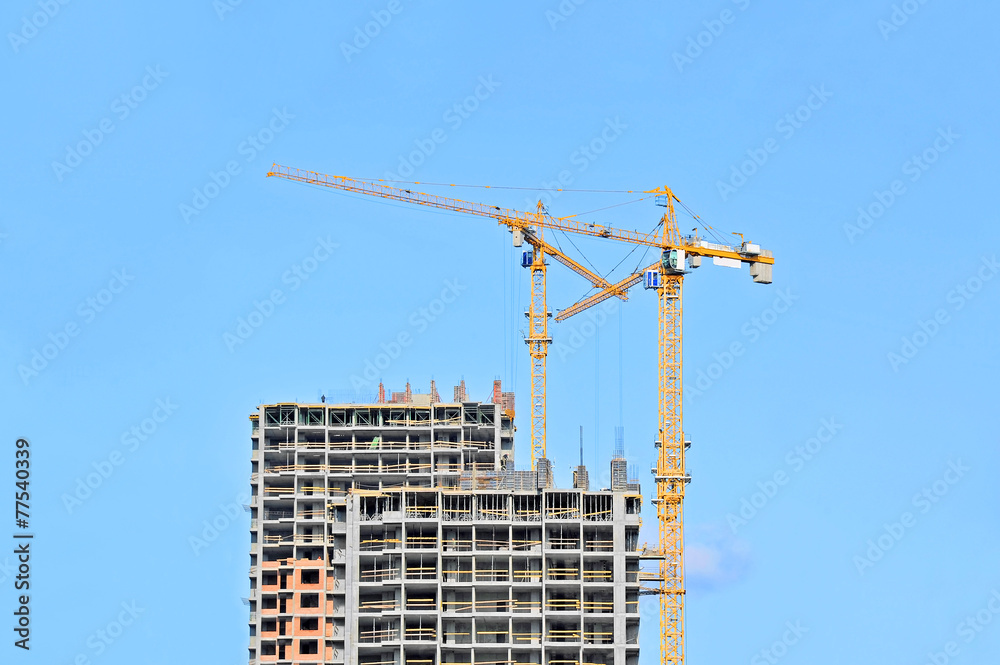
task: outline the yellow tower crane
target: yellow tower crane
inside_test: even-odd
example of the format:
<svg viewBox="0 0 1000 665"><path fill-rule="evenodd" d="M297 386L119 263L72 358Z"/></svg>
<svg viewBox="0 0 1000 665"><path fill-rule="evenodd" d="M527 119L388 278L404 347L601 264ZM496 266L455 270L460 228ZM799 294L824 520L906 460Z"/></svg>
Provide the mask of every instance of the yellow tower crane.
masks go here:
<svg viewBox="0 0 1000 665"><path fill-rule="evenodd" d="M559 312L555 318L558 323L644 281L644 286L656 292L658 299L658 328L659 350L658 377L658 418L657 463L653 470L656 488L656 506L659 530L659 548L645 549L642 558L659 561L658 573L642 575L643 581L659 583L645 592L659 596L660 612L660 652L662 665L683 665L685 659L684 620L685 597L683 531L683 502L686 484L691 481L685 466L685 451L689 445L683 432L682 387L682 286L686 267L699 268L703 258L711 258L715 264L731 267L749 264L754 283L771 283L773 260L771 253L750 242L742 242L739 247L707 242L695 236L681 236L677 227L673 202L678 199L667 189L656 201L668 209L661 220L663 231L662 238L604 228L597 235L635 244L661 248L662 253L659 261L586 298Z"/></svg>
<svg viewBox="0 0 1000 665"><path fill-rule="evenodd" d="M716 265L739 267L746 262L755 283L771 283L773 256L753 243L744 241L738 246L707 242L696 235L682 236L677 227L673 202L680 200L666 187L642 192L656 195L656 202L668 209L661 219L662 233L643 233L583 222L569 217L551 217L541 206L532 213L418 192L374 182L274 165L267 175L372 196L497 219L513 232L515 246L526 240L535 250L531 259L532 289L527 342L532 359L532 425L531 429L532 463L545 455L545 358L549 341L547 320L545 255L549 255L588 279L600 291L557 313L556 321L562 321L612 296L627 300L627 290L641 282L658 296L659 375L658 452L654 472L660 547L644 550L644 559L660 561L658 572L644 578L659 584L648 592L660 595L660 659L662 665L683 665L685 658L684 633L683 501L686 483L691 480L685 468L686 445L682 423L682 286L686 267L699 268L703 258L711 258ZM660 260L612 285L543 240L543 229L553 229L661 249Z"/></svg>

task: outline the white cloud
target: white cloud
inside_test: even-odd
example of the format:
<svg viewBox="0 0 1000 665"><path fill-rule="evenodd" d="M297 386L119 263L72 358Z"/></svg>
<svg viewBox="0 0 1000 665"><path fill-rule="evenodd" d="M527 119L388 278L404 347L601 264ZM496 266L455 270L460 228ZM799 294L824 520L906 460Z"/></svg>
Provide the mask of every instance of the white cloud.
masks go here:
<svg viewBox="0 0 1000 665"><path fill-rule="evenodd" d="M749 543L733 535L730 530L722 525L707 524L691 528L685 539L685 571L688 590L711 591L740 581L746 577L752 565L752 556Z"/></svg>

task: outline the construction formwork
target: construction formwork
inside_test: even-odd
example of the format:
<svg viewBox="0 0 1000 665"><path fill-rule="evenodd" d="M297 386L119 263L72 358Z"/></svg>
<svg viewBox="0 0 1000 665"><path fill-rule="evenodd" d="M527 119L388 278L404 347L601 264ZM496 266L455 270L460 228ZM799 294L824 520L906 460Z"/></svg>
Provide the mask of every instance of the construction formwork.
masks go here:
<svg viewBox="0 0 1000 665"><path fill-rule="evenodd" d="M622 492L553 489L550 474L504 470L503 455L513 458L513 415L500 404L469 402L420 404L415 394L411 402L344 405L279 404L262 406L253 416L250 663L347 663L361 665L408 665L533 663L537 665L638 665L640 496Z"/></svg>

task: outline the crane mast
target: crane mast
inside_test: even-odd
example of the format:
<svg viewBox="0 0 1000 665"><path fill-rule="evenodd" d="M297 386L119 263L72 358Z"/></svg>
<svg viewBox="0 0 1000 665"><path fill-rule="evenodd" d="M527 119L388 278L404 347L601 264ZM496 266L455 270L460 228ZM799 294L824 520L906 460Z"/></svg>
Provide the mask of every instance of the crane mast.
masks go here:
<svg viewBox="0 0 1000 665"><path fill-rule="evenodd" d="M661 619L660 653L662 665L681 665L684 661L684 629L685 589L683 543L683 502L688 476L685 469L685 445L682 423L682 275L666 277L658 292L659 336L659 418L658 454L654 474L656 490L655 503L659 528L659 550L649 558L659 558L659 600Z"/></svg>
<svg viewBox="0 0 1000 665"><path fill-rule="evenodd" d="M551 339L548 333L548 319L550 315L547 308L546 295L546 271L543 229L539 226L536 236L539 242L534 245L533 260L530 267L531 273L531 297L528 314L529 322L529 334L525 340L528 346L531 360L531 467L534 471L538 460L546 457L546 373L547 352ZM538 202L539 216L543 213L542 203Z"/></svg>
<svg viewBox="0 0 1000 665"><path fill-rule="evenodd" d="M613 296L626 301L628 290L642 281L658 298L658 411L657 460L653 470L656 492L655 503L659 528L658 548L644 548L641 559L659 562L657 571L643 574L642 580L657 583L644 593L659 595L660 619L660 665L682 665L685 661L685 593L683 530L683 505L686 484L691 481L684 464L688 443L683 430L682 391L682 308L683 282L687 267L699 268L702 258L710 258L718 265L734 267L747 263L755 283L771 283L772 254L745 240L738 246L707 242L695 236L681 236L675 221L674 194L666 187L642 192L657 195L657 204L668 208L661 220L662 234L623 230L566 217L550 217L539 201L537 211L531 213L406 190L379 183L273 165L268 175L372 196L497 219L514 233L516 246L524 239L533 247L531 261L521 263L531 269L531 300L527 314L529 325L525 340L531 357L531 459L533 471L537 460L546 456L546 357L551 338L548 332L549 313L546 300L546 256L550 256L587 279L599 291L556 313L555 322L563 321ZM546 228L661 249L661 260L612 284L544 241Z"/></svg>
<svg viewBox="0 0 1000 665"><path fill-rule="evenodd" d="M685 657L684 625L685 593L683 538L683 502L686 485L690 480L685 468L685 439L683 429L682 390L682 351L683 271L671 271L660 262L660 286L657 290L659 359L658 368L658 454L654 474L659 532L660 577L659 600L661 620L660 651L662 665L683 665ZM663 218L664 241L677 245L679 238L672 198L664 200L667 210Z"/></svg>

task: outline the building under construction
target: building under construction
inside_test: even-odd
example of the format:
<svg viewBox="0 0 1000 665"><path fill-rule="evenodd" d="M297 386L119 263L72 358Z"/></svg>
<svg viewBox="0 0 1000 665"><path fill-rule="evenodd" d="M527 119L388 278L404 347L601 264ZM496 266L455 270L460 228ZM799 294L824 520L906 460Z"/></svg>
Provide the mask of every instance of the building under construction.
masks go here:
<svg viewBox="0 0 1000 665"><path fill-rule="evenodd" d="M374 404L264 404L252 417L252 474L250 663L343 663L353 665L494 665L521 663L540 665L638 665L640 551L639 538L641 498L638 486L622 475L622 460L613 461L613 488L589 491L583 464L574 472L575 488L556 489L549 460L539 459L533 472L514 469L513 393L504 393L495 381L491 402L469 401L463 381L449 402L441 402L433 383L428 394L380 391Z"/></svg>

